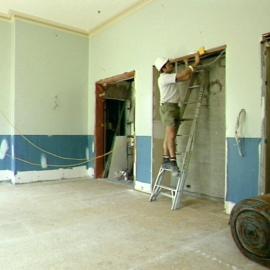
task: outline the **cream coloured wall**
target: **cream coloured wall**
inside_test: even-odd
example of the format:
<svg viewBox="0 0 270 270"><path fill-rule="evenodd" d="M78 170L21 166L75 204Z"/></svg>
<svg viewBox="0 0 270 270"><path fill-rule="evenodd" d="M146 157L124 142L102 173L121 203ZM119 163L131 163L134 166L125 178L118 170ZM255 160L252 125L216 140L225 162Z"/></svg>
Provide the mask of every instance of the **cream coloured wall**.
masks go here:
<svg viewBox="0 0 270 270"><path fill-rule="evenodd" d="M269 32L269 18L270 2L266 0L257 1L253 0L240 0L236 1L230 0L207 0L203 1L193 0L188 1L178 0L157 0L152 2L143 9L121 20L90 38L90 53L91 57L90 66L91 77L90 84L90 111L94 111L94 85L95 81L135 69L136 73L135 85L136 89L136 134L152 136L152 66L156 57L161 55L173 58L192 53L202 46L209 48L227 45L226 68L226 137L233 137L236 118L241 108L245 108L247 112L247 119L245 125L245 137L260 137L261 131L261 105L260 42L262 33ZM94 113L89 122L89 132L94 133Z"/></svg>
<svg viewBox="0 0 270 270"><path fill-rule="evenodd" d="M11 118L12 113L11 90L11 74L10 70L11 66L11 26L10 21L0 20L0 34L1 38L0 47L0 60L1 58L0 65L0 98L1 102L0 113L0 135L10 134L11 130L11 127L4 117Z"/></svg>
<svg viewBox="0 0 270 270"><path fill-rule="evenodd" d="M88 107L88 37L55 29L34 23L16 19L14 23L15 47L14 57L15 61L14 76L15 102L14 109L14 114L17 131L23 134L48 135L87 135Z"/></svg>

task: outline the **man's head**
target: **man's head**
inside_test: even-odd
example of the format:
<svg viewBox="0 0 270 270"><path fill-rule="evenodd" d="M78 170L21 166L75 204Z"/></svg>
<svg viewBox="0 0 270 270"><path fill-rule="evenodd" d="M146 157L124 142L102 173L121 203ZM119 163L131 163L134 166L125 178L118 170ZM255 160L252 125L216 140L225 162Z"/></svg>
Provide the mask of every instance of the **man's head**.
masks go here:
<svg viewBox="0 0 270 270"><path fill-rule="evenodd" d="M154 64L158 71L162 73L169 73L173 72L173 64L171 63L170 62L168 58L160 57L158 57L155 62L155 64Z"/></svg>

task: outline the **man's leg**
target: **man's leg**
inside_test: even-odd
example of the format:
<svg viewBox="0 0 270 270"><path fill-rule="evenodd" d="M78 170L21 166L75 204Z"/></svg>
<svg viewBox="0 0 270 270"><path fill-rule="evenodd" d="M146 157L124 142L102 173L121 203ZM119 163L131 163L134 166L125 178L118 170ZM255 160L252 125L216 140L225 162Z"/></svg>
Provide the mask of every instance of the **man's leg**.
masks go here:
<svg viewBox="0 0 270 270"><path fill-rule="evenodd" d="M167 145L167 135L165 130L165 134L163 144L163 159L162 164L163 168L165 168L169 169L170 167L170 161L169 157L170 159L169 151Z"/></svg>
<svg viewBox="0 0 270 270"><path fill-rule="evenodd" d="M166 130L165 135L167 148L170 156L170 167L173 171L178 172L179 170L178 165L177 167L176 156L176 146L175 142L178 128L176 127L166 127Z"/></svg>
<svg viewBox="0 0 270 270"><path fill-rule="evenodd" d="M178 169L176 161L176 146L175 142L178 129L180 122L180 110L177 104L171 104L167 103L160 107L160 111L161 119L163 123L165 126L165 133L163 145L163 164L162 166L167 168L167 167L178 171Z"/></svg>
<svg viewBox="0 0 270 270"><path fill-rule="evenodd" d="M175 127L168 127L167 125L165 132L165 135L166 145L165 142L164 140L164 145L165 143L164 152L165 155L165 148L167 149L167 153L171 158L175 158L176 156L176 150L175 141L177 132L177 128Z"/></svg>
<svg viewBox="0 0 270 270"><path fill-rule="evenodd" d="M165 134L163 144L163 156L168 156L169 158L169 150L167 146L167 133L165 128Z"/></svg>

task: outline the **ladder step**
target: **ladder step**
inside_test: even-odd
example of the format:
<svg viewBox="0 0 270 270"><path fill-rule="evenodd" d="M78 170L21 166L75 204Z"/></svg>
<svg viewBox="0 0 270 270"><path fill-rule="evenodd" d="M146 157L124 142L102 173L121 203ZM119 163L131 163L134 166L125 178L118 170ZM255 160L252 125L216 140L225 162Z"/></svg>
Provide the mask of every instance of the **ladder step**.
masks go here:
<svg viewBox="0 0 270 270"><path fill-rule="evenodd" d="M166 186L160 185L156 185L156 186L166 190L173 191L175 192L176 190L177 189Z"/></svg>
<svg viewBox="0 0 270 270"><path fill-rule="evenodd" d="M195 119L191 118L182 118L181 121L193 121Z"/></svg>
<svg viewBox="0 0 270 270"><path fill-rule="evenodd" d="M160 194L167 197L171 198L175 197L171 195L171 194L163 192L160 193Z"/></svg>
<svg viewBox="0 0 270 270"><path fill-rule="evenodd" d="M196 101L193 102L184 102L184 105L195 104L199 103Z"/></svg>
<svg viewBox="0 0 270 270"><path fill-rule="evenodd" d="M189 151L184 151L178 152L175 154L180 155L191 153L190 149Z"/></svg>
<svg viewBox="0 0 270 270"><path fill-rule="evenodd" d="M163 171L167 171L171 172L172 170L168 168L162 168Z"/></svg>
<svg viewBox="0 0 270 270"><path fill-rule="evenodd" d="M162 168L163 173L165 171L167 171L173 173L175 172L176 171L174 171L170 168ZM179 171L176 173L180 173L180 171Z"/></svg>
<svg viewBox="0 0 270 270"><path fill-rule="evenodd" d="M187 88L191 89L198 88L201 86L199 85L193 85Z"/></svg>
<svg viewBox="0 0 270 270"><path fill-rule="evenodd" d="M188 152L185 151L181 152L177 152L176 155L180 156L185 154L190 153L190 151Z"/></svg>
<svg viewBox="0 0 270 270"><path fill-rule="evenodd" d="M186 137L190 136L190 134L178 134L177 137Z"/></svg>

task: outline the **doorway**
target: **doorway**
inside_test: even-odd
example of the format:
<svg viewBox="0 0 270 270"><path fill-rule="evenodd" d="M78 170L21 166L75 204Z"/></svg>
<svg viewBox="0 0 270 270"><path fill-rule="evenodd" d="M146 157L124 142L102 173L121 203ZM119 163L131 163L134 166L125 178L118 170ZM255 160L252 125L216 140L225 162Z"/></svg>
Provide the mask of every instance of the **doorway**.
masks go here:
<svg viewBox="0 0 270 270"><path fill-rule="evenodd" d="M270 136L270 123L269 125L270 117L270 33L268 33L263 35L262 46L262 71L263 83L262 98L264 105L263 119L262 150L261 179L261 192L265 194L266 193L270 193L270 142L269 144Z"/></svg>
<svg viewBox="0 0 270 270"><path fill-rule="evenodd" d="M205 72L199 73L193 77L194 84L204 84L206 89L201 108L196 130L196 137L191 157L188 168L187 178L184 188L184 192L190 195L211 198L220 200L224 200L225 194L225 174L226 170L225 165L226 152L225 111L225 98L226 94L225 79L225 54L226 46L219 47L207 50L205 55L201 58L200 69ZM153 96L154 103L153 110L153 157L154 162L153 166L152 183L153 183L157 175L162 159L162 146L164 135L164 128L161 122L158 110L159 106L159 91L157 83L158 73L153 67L153 83L154 87ZM181 108L183 120L193 118L194 107L196 109L196 102L199 91L189 86L190 82L182 82L177 85L179 89L181 98L179 104ZM178 166L181 167L183 154L187 141L191 123L190 121L182 121L176 138L177 149L176 153ZM175 64L175 71L179 72L193 62L194 55L188 55L172 60ZM176 179L166 179L167 184L174 187ZM191 59L190 64L187 59ZM189 98L187 103L187 97Z"/></svg>
<svg viewBox="0 0 270 270"><path fill-rule="evenodd" d="M95 130L96 146L96 168L95 172L96 178L106 178L130 181L133 181L134 177L134 168L135 126L135 91L134 82L135 72L133 71L99 81L96 84L96 126Z"/></svg>

